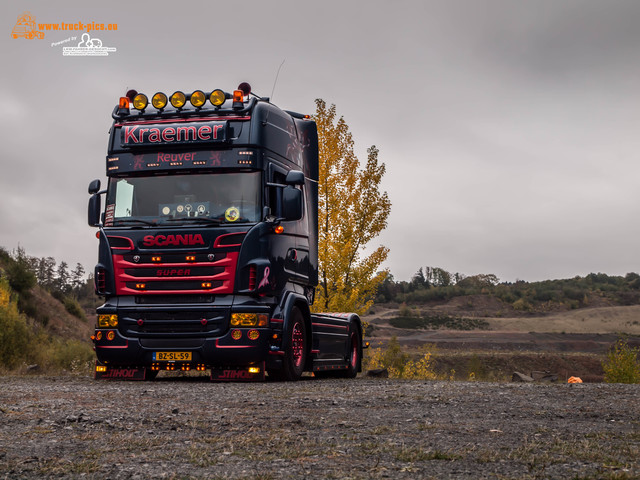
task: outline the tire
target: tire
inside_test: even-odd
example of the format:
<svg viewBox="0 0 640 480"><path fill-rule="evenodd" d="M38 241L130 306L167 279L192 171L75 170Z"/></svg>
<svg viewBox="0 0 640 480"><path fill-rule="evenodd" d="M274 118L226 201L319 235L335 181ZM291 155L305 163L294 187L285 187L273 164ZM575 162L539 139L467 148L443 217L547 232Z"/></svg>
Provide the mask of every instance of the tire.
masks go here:
<svg viewBox="0 0 640 480"><path fill-rule="evenodd" d="M296 306L292 310L286 333L287 345L283 359L282 369L275 371L269 371L269 377L279 380L288 381L295 381L299 380L304 370L308 351L308 345L306 333L306 326L303 315Z"/></svg>
<svg viewBox="0 0 640 480"><path fill-rule="evenodd" d="M349 349L348 366L347 370L341 371L338 375L343 378L355 378L360 368L362 351L361 344L362 341L358 327L352 324L350 327L350 336Z"/></svg>

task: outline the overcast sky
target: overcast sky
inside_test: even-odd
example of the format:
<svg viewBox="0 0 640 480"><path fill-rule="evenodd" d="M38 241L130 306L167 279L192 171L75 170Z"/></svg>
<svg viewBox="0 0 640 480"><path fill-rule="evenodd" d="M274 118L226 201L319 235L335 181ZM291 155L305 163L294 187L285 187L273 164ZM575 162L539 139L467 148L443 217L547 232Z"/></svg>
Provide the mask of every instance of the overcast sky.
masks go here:
<svg viewBox="0 0 640 480"><path fill-rule="evenodd" d="M350 127L360 159L366 161L366 148L375 143L388 170L383 185L393 203L388 229L374 242L391 248L386 265L397 280L408 280L420 266L436 266L462 274L494 273L503 281L567 278L599 271L617 276L640 271L640 1L483 0L451 1L345 1L111 1L107 2L33 1L6 4L2 22L0 94L0 245L10 250L20 245L32 256L50 256L92 269L98 256L94 229L86 226L87 185L93 178L105 179L105 158L112 108L129 87L145 93L221 89L230 90L247 80L258 95L271 96L278 67L284 61L272 99L276 104L290 110L313 114L316 97L335 105ZM76 46L79 40L52 46L82 32L45 32L45 39L11 38L12 30L21 12L30 11L38 23L116 23L119 30L90 33L115 50L106 57L63 56L63 46Z"/></svg>

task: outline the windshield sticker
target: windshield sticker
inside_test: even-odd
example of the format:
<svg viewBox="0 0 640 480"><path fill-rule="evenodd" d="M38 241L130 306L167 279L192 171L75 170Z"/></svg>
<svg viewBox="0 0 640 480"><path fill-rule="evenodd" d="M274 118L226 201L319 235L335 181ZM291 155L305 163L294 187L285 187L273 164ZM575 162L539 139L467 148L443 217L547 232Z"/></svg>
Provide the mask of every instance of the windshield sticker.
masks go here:
<svg viewBox="0 0 640 480"><path fill-rule="evenodd" d="M105 213L105 226L111 226L113 225L115 210L115 204L111 204L106 206Z"/></svg>
<svg viewBox="0 0 640 480"><path fill-rule="evenodd" d="M225 219L229 222L233 222L237 221L240 217L240 213L238 208L236 207L229 207L225 212Z"/></svg>

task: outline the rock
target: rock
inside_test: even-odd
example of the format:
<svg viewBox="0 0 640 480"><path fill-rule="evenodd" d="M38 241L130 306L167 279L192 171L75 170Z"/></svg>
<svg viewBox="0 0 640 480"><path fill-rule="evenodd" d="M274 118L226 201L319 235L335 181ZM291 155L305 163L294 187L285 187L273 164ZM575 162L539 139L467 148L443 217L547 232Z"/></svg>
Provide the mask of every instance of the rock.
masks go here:
<svg viewBox="0 0 640 480"><path fill-rule="evenodd" d="M367 376L381 378L388 378L389 374L388 375L388 371L385 367L380 369L376 369L368 370L366 374Z"/></svg>
<svg viewBox="0 0 640 480"><path fill-rule="evenodd" d="M557 382L559 377L558 373L554 373L547 371L532 371L531 376L534 381L549 382Z"/></svg>
<svg viewBox="0 0 640 480"><path fill-rule="evenodd" d="M518 372L514 372L512 377L512 381L515 382L522 382L527 383L532 382L535 380L533 378L522 373Z"/></svg>

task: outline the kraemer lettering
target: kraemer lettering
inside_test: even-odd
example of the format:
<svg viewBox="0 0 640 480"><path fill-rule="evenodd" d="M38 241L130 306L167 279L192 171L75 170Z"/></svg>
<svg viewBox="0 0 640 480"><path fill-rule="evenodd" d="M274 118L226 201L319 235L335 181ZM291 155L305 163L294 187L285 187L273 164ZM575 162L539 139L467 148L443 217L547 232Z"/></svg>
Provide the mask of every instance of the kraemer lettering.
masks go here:
<svg viewBox="0 0 640 480"><path fill-rule="evenodd" d="M214 143L225 142L227 139L227 121L219 121L217 122L206 122L188 125L184 124L148 125L123 125L121 128L121 146L126 147L159 144L181 144L204 143Z"/></svg>

